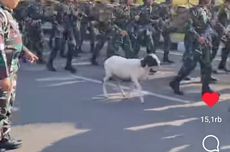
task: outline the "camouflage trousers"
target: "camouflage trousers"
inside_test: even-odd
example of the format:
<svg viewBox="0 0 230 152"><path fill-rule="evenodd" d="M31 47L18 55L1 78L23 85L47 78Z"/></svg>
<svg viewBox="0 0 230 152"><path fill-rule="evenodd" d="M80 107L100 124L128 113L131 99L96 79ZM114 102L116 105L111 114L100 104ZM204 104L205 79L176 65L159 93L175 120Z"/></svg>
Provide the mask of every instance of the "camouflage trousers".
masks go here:
<svg viewBox="0 0 230 152"><path fill-rule="evenodd" d="M16 91L17 77L16 73L12 73L10 76L10 80L12 85L12 87L10 91L5 91L1 89L0 90L0 124L1 134L1 138L0 140L6 136L9 133L10 129L10 117L12 112L13 104L15 101Z"/></svg>
<svg viewBox="0 0 230 152"><path fill-rule="evenodd" d="M211 60L211 49L209 48L204 48L200 47L200 45L197 41L185 40L185 45L186 51L183 56L183 62L182 66L179 71L177 76L176 76L175 80L179 82L181 81L191 73L196 67L197 63L199 63L200 64L201 74L202 92L205 92L209 90L210 89L209 87L211 76L212 69Z"/></svg>
<svg viewBox="0 0 230 152"><path fill-rule="evenodd" d="M141 46L145 46L146 48L146 50L148 54L151 53L155 53L156 50L154 41L152 35L154 32L155 34L155 29L150 25L145 25L143 26L139 26L137 31L136 32L136 38L132 37L132 42L135 54L135 56L137 56L140 50Z"/></svg>
<svg viewBox="0 0 230 152"><path fill-rule="evenodd" d="M116 54L120 47L122 48L125 54L125 57L128 58L133 58L134 56L134 52L133 50L131 41L129 35L125 36L124 37L119 34L115 34L115 36L114 34L110 40L109 40L108 44L107 53L107 57L111 57L111 56Z"/></svg>
<svg viewBox="0 0 230 152"><path fill-rule="evenodd" d="M81 24L80 29L80 41L78 43L78 50L82 51L82 45L84 40L87 40L87 31L89 31L89 35L90 47L90 51L93 52L95 48L96 34L95 28L92 24L91 22L87 24L86 22L85 24L83 23Z"/></svg>

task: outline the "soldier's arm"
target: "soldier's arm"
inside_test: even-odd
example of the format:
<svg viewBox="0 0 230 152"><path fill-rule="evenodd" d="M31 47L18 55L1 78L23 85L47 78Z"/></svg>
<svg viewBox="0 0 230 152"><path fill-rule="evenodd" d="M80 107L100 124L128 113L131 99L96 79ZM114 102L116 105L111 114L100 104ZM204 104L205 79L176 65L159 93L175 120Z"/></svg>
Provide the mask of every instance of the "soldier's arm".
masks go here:
<svg viewBox="0 0 230 152"><path fill-rule="evenodd" d="M123 30L115 24L113 24L113 30L116 32L122 32Z"/></svg>
<svg viewBox="0 0 230 152"><path fill-rule="evenodd" d="M227 19L225 17L225 13L223 9L224 8L221 8L218 13L217 16L217 23L220 29L221 27L221 31L225 32L223 31L225 31L225 26L224 25Z"/></svg>
<svg viewBox="0 0 230 152"><path fill-rule="evenodd" d="M191 18L188 22L187 27L186 25L187 32L191 33L195 39L199 39L200 35L199 34L195 29L193 25L193 22Z"/></svg>
<svg viewBox="0 0 230 152"><path fill-rule="evenodd" d="M112 30L116 32L117 33L121 33L123 31L116 23L117 16L118 16L120 12L118 12L122 10L114 9L113 13L113 17L114 17L112 20Z"/></svg>
<svg viewBox="0 0 230 152"><path fill-rule="evenodd" d="M194 20L198 17L198 13L200 13L196 10L198 9L192 8L190 10L189 17L188 15L189 19L186 27L186 31L192 34L193 38L197 39L197 41L200 37L200 35L195 29L194 24Z"/></svg>
<svg viewBox="0 0 230 152"><path fill-rule="evenodd" d="M9 77L9 68L7 63L7 59L5 49L5 41L4 34L5 32L4 27L6 23L4 16L1 13L0 15L0 80L2 80L8 77Z"/></svg>
<svg viewBox="0 0 230 152"><path fill-rule="evenodd" d="M225 23L227 19L225 17L225 12L223 8L221 8L217 14L217 19L221 25L222 24L224 27L224 23Z"/></svg>

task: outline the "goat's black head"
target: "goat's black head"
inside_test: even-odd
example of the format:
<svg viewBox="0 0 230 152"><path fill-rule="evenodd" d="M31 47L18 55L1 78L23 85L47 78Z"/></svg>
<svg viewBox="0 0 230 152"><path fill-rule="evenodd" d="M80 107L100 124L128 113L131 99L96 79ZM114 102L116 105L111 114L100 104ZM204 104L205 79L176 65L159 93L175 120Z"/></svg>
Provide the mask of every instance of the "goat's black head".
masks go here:
<svg viewBox="0 0 230 152"><path fill-rule="evenodd" d="M141 66L144 67L149 66L147 67L159 66L160 65L160 61L158 57L154 54L148 54L145 58L141 60Z"/></svg>

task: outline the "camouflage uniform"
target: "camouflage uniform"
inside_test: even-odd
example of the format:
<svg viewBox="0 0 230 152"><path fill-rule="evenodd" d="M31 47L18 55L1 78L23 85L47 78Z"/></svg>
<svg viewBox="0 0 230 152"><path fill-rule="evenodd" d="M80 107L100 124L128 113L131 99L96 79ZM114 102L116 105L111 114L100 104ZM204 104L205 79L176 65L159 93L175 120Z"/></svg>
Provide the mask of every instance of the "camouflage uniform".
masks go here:
<svg viewBox="0 0 230 152"><path fill-rule="evenodd" d="M95 22L92 16L91 12L95 4L94 0L89 2L86 3L86 4L82 6L84 8L80 8L82 11L82 18L80 26L80 41L78 45L78 51L81 52L82 52L82 46L83 42L86 38L87 36L87 32L86 34L87 30L89 33L90 47L90 51L93 52L94 50L96 38L96 35L94 23Z"/></svg>
<svg viewBox="0 0 230 152"><path fill-rule="evenodd" d="M223 70L227 72L230 72L230 70L226 68L226 64L228 56L230 52L230 32L228 28L229 28L230 22L230 9L226 8L228 7L222 6L224 7L221 7L218 13L217 18L217 28L216 28L219 35L218 40L214 46L219 46L221 40L224 45L224 49L223 47L221 57L221 62L219 64L218 69ZM218 48L214 50L213 59L215 56L216 52Z"/></svg>
<svg viewBox="0 0 230 152"><path fill-rule="evenodd" d="M212 91L209 86L210 81L211 77L212 66L211 65L211 52L212 34L212 30L210 26L211 15L209 11L205 6L200 5L195 7L190 10L191 20L186 31L185 42L186 42L185 46L187 47L185 51L191 51L189 56L186 57L188 58L184 58L183 64L177 75L174 79L174 80L170 82L170 85L173 89L176 94L182 94L184 93L180 91L179 87L180 81L190 74L190 73L196 66L198 61L200 63L201 69L202 94L206 92L212 92ZM201 37L205 38L205 43L203 44L200 43L199 40Z"/></svg>
<svg viewBox="0 0 230 152"><path fill-rule="evenodd" d="M156 3L153 7L154 13L153 11L154 17L152 18L156 19L160 19L160 24L154 24L153 26L155 27L156 31L157 32L153 34L153 38L156 46L155 47L159 46L160 39L160 35L162 35L164 40L163 47L164 53L163 60L164 62L173 63L173 61L169 60L169 53L171 45L170 33L173 32L174 29L170 26L170 22L172 21L171 12L171 5L166 3L163 3L159 5L157 4Z"/></svg>
<svg viewBox="0 0 230 152"><path fill-rule="evenodd" d="M91 62L94 65L98 65L97 61L96 60L100 52L100 51L104 46L104 45L111 36L112 30L112 25L110 21L106 22L98 22L97 25L99 33L99 35L98 35L96 43L95 48L92 55Z"/></svg>
<svg viewBox="0 0 230 152"><path fill-rule="evenodd" d="M114 31L113 29L114 24L112 23L113 19L113 11L114 7L113 5L101 4L97 3L92 12L93 13L96 15L94 16L95 22L95 28L97 28L98 32L96 41L95 48L92 55L91 62L94 65L98 65L97 61L96 60L99 55L99 54L101 50L104 46L105 43L110 39L111 39L111 36ZM104 11L101 11L102 10Z"/></svg>
<svg viewBox="0 0 230 152"><path fill-rule="evenodd" d="M23 55L23 51L25 48L23 45L21 33L20 33L18 24L14 18L12 16L10 11L2 6L0 6L0 53L0 80L2 80L6 78L10 78L12 86L12 88L10 91L6 91L2 89L0 89L0 125L1 135L0 144L0 148L4 148L2 144L2 141L10 140L9 137L10 126L9 119L11 112L12 106L15 99L16 77L17 72L19 68L19 57ZM22 141L18 141L18 143L10 146L9 149L12 148L18 148Z"/></svg>
<svg viewBox="0 0 230 152"><path fill-rule="evenodd" d="M146 2L144 5L140 6L138 10L139 10L138 15L137 15L139 19L137 21L137 25L136 32L137 37L136 42L132 42L136 44L133 46L135 54L137 55L140 49L141 45L145 45L147 50L147 53L155 53L156 49L154 43L153 36L152 38L153 33L156 33L156 31L152 25L157 23L157 21L153 20L153 8L150 4L146 4Z"/></svg>
<svg viewBox="0 0 230 152"><path fill-rule="evenodd" d="M73 24L71 13L70 11L72 11L70 7L65 5L59 6L61 7L65 7L59 9L56 16L56 20L53 24L52 34L54 38L55 44L51 52L47 66L48 70L52 71L56 71L56 70L53 66L53 61L56 57L58 51L60 51L62 56L63 54L64 56L64 52L66 44L67 44L68 51L67 52L67 60L65 68L65 70L67 70L73 73L77 72L76 71L72 66L72 60L74 51L76 46L76 42L74 37ZM66 8L67 10L67 11L65 10Z"/></svg>
<svg viewBox="0 0 230 152"><path fill-rule="evenodd" d="M24 30L26 35L28 47L32 50L35 51L39 59L38 63L44 63L43 54L42 54L44 47L44 36L42 28L43 17L44 13L44 9L42 5L38 2L34 2L29 5L28 8L28 16L26 19L26 25L25 29L27 30ZM34 36L35 35L37 36Z"/></svg>
<svg viewBox="0 0 230 152"><path fill-rule="evenodd" d="M113 55L118 51L121 46L125 53L125 57L130 58L134 57L134 52L132 46L132 44L130 38L128 34L127 29L130 19L130 7L125 4L121 4L121 5L115 8L114 11L113 31L111 34L111 39L109 39L108 44L107 53L107 57L109 57ZM122 32L127 32L125 35L122 35Z"/></svg>

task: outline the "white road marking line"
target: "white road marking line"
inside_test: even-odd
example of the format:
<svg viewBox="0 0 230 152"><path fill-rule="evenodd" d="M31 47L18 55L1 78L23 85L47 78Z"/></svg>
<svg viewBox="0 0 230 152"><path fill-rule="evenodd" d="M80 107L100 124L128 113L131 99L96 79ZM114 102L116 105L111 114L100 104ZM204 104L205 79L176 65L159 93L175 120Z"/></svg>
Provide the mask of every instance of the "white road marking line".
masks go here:
<svg viewBox="0 0 230 152"><path fill-rule="evenodd" d="M190 103L194 101L185 100L170 96L162 95L161 94L147 91L143 91L143 93L156 97L172 101L174 101L182 103ZM101 83L103 82L95 79L88 78L83 76L72 75L75 77L79 79L83 79L83 80L99 84L103 84ZM120 86L124 89L130 89L130 87L122 86ZM108 85L115 86L116 86L116 85L109 83L108 84Z"/></svg>
<svg viewBox="0 0 230 152"><path fill-rule="evenodd" d="M76 79L76 77L68 76L64 77L53 77L39 78L35 80L40 82L44 81L61 81L74 80Z"/></svg>
<svg viewBox="0 0 230 152"><path fill-rule="evenodd" d="M206 106L206 105L203 101L199 101L197 102L185 104L175 105L171 105L162 107L154 108L145 109L144 111L163 111L171 109L184 108L188 108L199 107ZM220 97L219 103L227 100L230 100L230 98L229 94L222 94Z"/></svg>
<svg viewBox="0 0 230 152"><path fill-rule="evenodd" d="M171 152L181 152L183 149L183 151L189 147L191 146L189 145L184 145L180 146L173 148L170 150L168 151Z"/></svg>
<svg viewBox="0 0 230 152"><path fill-rule="evenodd" d="M133 98L140 97L140 95L137 91L134 91L130 92L125 92L125 96L123 96L123 94L119 92L120 93L108 93L108 96L107 97L102 94L92 98L92 99L97 100L120 100L120 101L125 99L129 99ZM145 94L143 95L149 95L147 94L143 93Z"/></svg>
<svg viewBox="0 0 230 152"><path fill-rule="evenodd" d="M91 63L86 61L87 62L80 62L72 63L72 65L78 66L91 65Z"/></svg>
<svg viewBox="0 0 230 152"><path fill-rule="evenodd" d="M223 146L219 149L223 150L227 150L230 149L230 145L225 145L227 146Z"/></svg>
<svg viewBox="0 0 230 152"><path fill-rule="evenodd" d="M180 85L181 84L186 84L197 83L201 83L201 78L199 77L193 77L195 78L191 78L191 80L185 80L181 81Z"/></svg>
<svg viewBox="0 0 230 152"><path fill-rule="evenodd" d="M54 87L66 85L78 83L82 82L86 82L82 80L78 81L80 80L76 81L71 81L56 83L44 86L42 87Z"/></svg>
<svg viewBox="0 0 230 152"><path fill-rule="evenodd" d="M184 135L182 134L178 134L176 135L164 137L160 138L163 139L173 139L178 137L182 137Z"/></svg>
<svg viewBox="0 0 230 152"><path fill-rule="evenodd" d="M163 122L155 123L148 124L137 126L126 128L125 129L125 130L134 131L139 131L147 129L159 127L170 126L181 126L185 124L186 123L191 122L197 120L199 120L199 118L187 118L189 119L176 120L167 122Z"/></svg>

